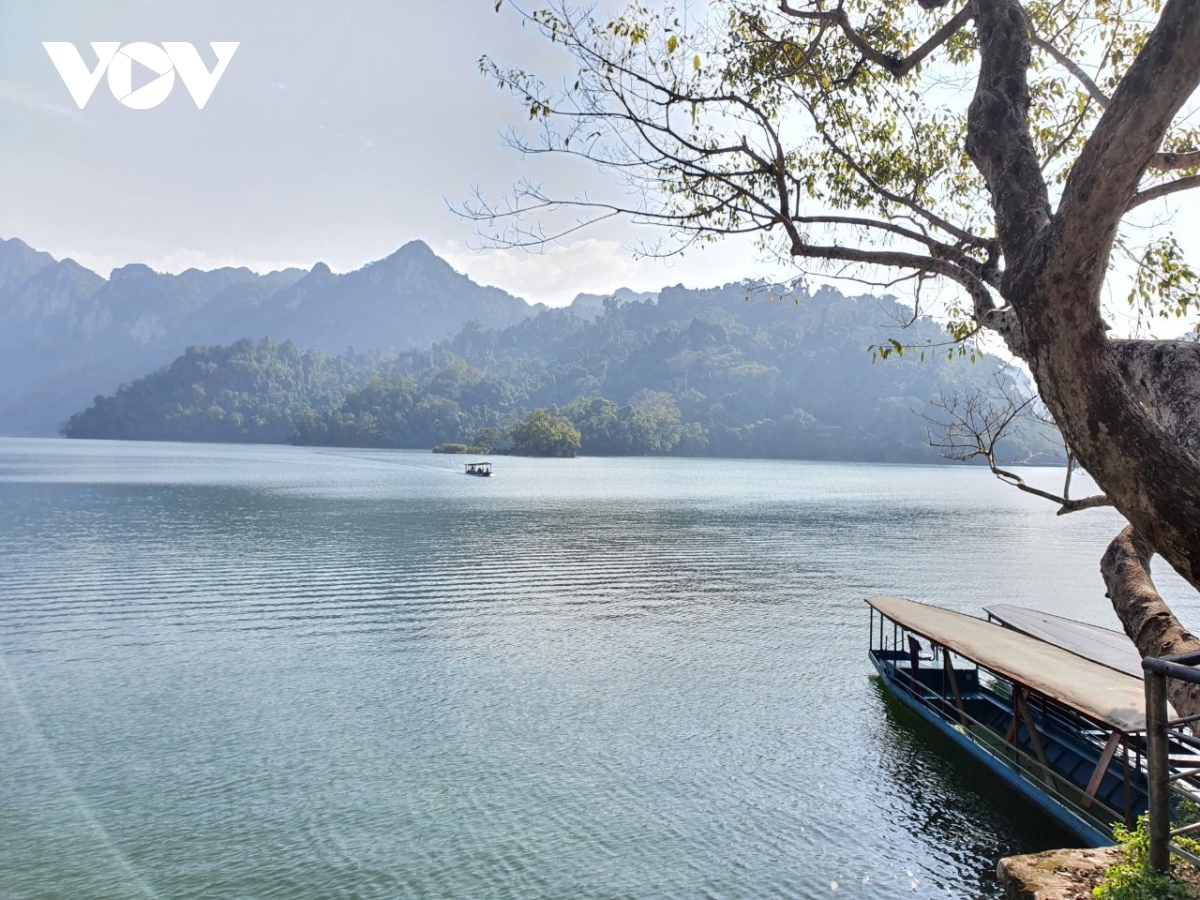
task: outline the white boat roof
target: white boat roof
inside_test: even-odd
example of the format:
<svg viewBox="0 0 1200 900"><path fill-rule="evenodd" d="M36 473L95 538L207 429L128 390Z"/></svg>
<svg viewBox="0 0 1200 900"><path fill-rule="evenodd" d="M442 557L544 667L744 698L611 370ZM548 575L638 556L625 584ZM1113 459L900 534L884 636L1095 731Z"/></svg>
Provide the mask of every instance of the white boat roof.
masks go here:
<svg viewBox="0 0 1200 900"><path fill-rule="evenodd" d="M1055 645L1075 654L1138 678L1143 678L1142 659L1133 642L1122 632L1064 618L1034 609L1006 604L997 604L985 607L985 611L1010 628Z"/></svg>
<svg viewBox="0 0 1200 900"><path fill-rule="evenodd" d="M1142 680L1089 660L1049 643L978 618L905 599L892 597L874 597L866 601L884 616L914 633L949 649L983 667L1123 732L1136 732L1146 729L1144 685Z"/></svg>

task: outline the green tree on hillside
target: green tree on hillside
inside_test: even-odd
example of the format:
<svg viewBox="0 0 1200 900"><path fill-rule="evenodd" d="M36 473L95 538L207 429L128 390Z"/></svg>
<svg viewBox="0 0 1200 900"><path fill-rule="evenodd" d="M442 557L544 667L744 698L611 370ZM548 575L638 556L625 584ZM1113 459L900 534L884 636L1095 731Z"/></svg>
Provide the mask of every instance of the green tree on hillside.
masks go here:
<svg viewBox="0 0 1200 900"><path fill-rule="evenodd" d="M631 398L630 403L632 411L633 437L634 444L640 452L651 455L669 454L679 444L684 432L680 410L673 396L667 392L642 389Z"/></svg>
<svg viewBox="0 0 1200 900"><path fill-rule="evenodd" d="M513 453L520 455L547 457L575 457L581 449L581 438L579 430L564 416L554 414L540 408L527 413L522 423L510 429L509 436L513 443Z"/></svg>
<svg viewBox="0 0 1200 900"><path fill-rule="evenodd" d="M503 440L503 434L501 430L495 426L491 426L478 433L472 442L472 446L476 448L483 453L489 453L500 446Z"/></svg>
<svg viewBox="0 0 1200 900"><path fill-rule="evenodd" d="M378 362L376 356L352 353L335 357L266 339L257 343L245 340L223 347L192 347L167 367L123 386L111 397L97 397L91 407L72 416L61 430L66 437L110 439L286 443L298 417L316 416L341 404L349 391L366 381Z"/></svg>

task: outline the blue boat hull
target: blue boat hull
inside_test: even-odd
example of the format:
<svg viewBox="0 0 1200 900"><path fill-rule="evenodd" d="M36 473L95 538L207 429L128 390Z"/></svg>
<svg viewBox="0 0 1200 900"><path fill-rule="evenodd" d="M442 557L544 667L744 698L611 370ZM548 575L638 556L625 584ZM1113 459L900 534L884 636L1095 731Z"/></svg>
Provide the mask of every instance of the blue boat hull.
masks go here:
<svg viewBox="0 0 1200 900"><path fill-rule="evenodd" d="M906 689L897 683L888 671L889 665L871 653L871 660L883 683L894 697L985 766L1015 791L1039 808L1065 829L1077 836L1084 845L1092 847L1107 846L1113 844L1113 838L1077 816L1057 800L1022 777L1018 767L983 750L955 725L940 717L932 710L916 700Z"/></svg>

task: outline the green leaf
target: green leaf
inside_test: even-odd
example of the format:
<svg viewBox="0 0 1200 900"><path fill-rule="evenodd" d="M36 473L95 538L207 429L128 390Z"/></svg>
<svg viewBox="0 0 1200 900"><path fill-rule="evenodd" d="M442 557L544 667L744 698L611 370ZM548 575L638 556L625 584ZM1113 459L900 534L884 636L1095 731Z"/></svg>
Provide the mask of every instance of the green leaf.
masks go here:
<svg viewBox="0 0 1200 900"><path fill-rule="evenodd" d="M667 44L667 53L673 53L678 45L678 40L675 35L671 35L668 39Z"/></svg>

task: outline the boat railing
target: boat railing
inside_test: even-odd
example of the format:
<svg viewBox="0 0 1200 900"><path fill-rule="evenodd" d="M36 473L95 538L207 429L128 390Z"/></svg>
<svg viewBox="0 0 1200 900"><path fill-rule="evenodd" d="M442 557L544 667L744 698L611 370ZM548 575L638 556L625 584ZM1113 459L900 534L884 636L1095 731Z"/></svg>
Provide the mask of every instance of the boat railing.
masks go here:
<svg viewBox="0 0 1200 900"><path fill-rule="evenodd" d="M1189 653L1159 658L1144 658L1148 750L1147 763L1149 778L1149 861L1152 868L1164 874L1170 870L1172 854L1200 869L1200 855L1190 848L1182 846L1177 839L1200 836L1200 822L1195 819L1200 806L1200 738L1195 733L1200 722L1200 715L1171 719L1167 698L1167 678L1200 685L1200 653ZM1174 828L1173 815L1181 820Z"/></svg>
<svg viewBox="0 0 1200 900"><path fill-rule="evenodd" d="M1108 833L1113 822L1130 820L1130 811L1117 811L1097 797L1089 797L1083 787L1026 752L1016 741L1008 742L990 726L972 716L957 704L954 698L932 693L929 688L909 671L896 665L892 659L883 658L891 677L917 702L927 707L942 719L958 723L959 733L982 752L1005 764L1007 768L1023 780L1050 796L1074 815L1102 833Z"/></svg>
<svg viewBox="0 0 1200 900"><path fill-rule="evenodd" d="M1086 718L1054 701L1041 698L1040 711L1043 721L1058 728L1063 731L1076 733L1099 749L1103 748L1111 731L1092 722ZM1130 747L1136 757L1133 766L1136 770L1141 767L1144 742L1136 738L1137 732L1131 735Z"/></svg>

